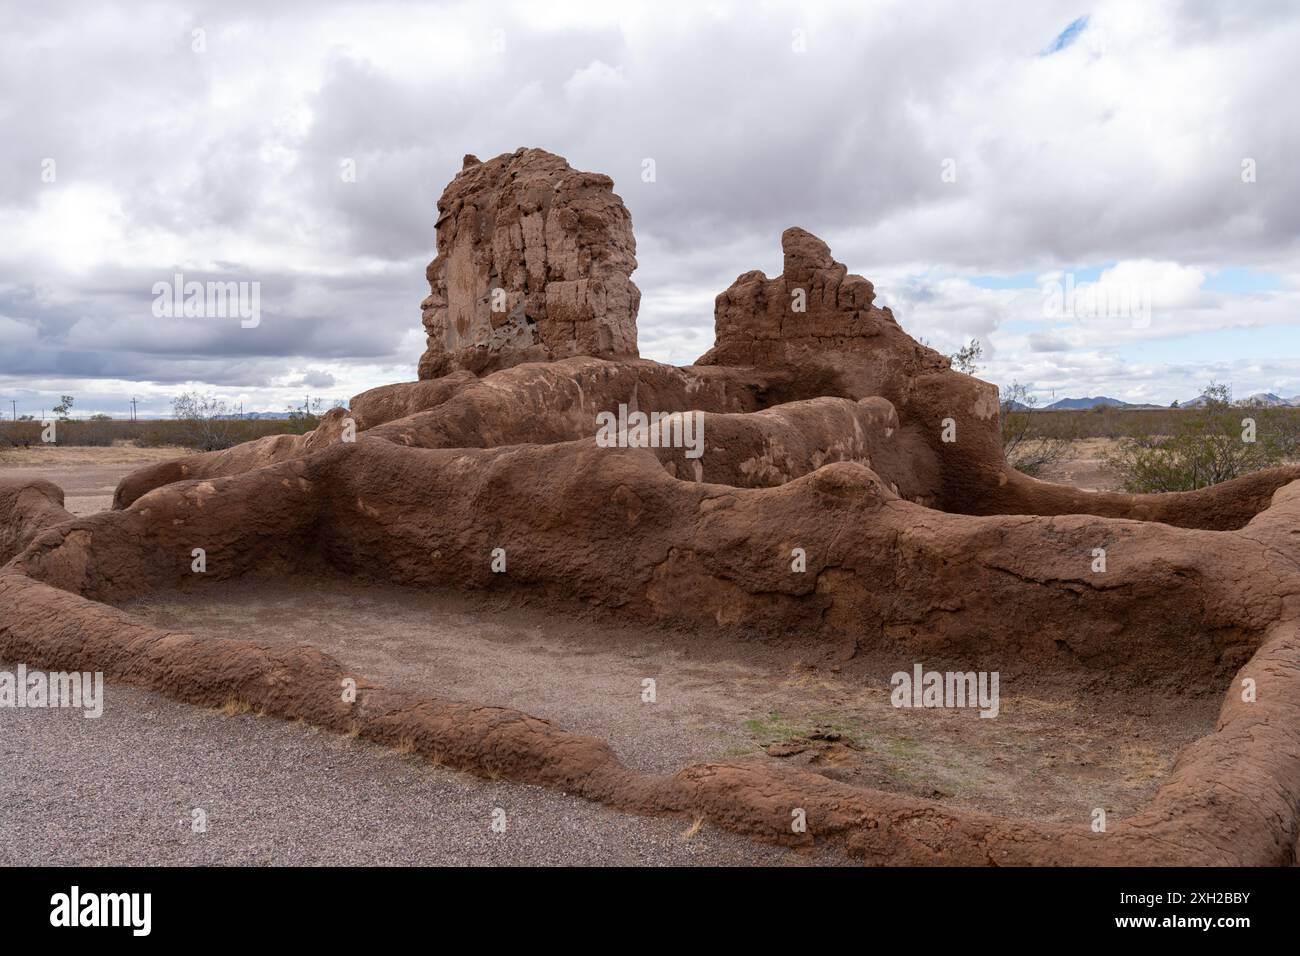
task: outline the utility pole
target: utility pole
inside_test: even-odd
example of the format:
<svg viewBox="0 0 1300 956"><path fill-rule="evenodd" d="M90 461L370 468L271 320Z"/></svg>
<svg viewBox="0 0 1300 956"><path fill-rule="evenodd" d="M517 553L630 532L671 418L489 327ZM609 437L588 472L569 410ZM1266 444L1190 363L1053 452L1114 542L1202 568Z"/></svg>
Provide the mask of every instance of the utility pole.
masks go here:
<svg viewBox="0 0 1300 956"><path fill-rule="evenodd" d="M16 401L11 399L11 404L13 407L13 420L17 422L16 405Z"/></svg>
<svg viewBox="0 0 1300 956"><path fill-rule="evenodd" d="M137 419L137 413L136 409L137 405L137 400L134 396L130 401L131 407L131 421L136 423Z"/></svg>

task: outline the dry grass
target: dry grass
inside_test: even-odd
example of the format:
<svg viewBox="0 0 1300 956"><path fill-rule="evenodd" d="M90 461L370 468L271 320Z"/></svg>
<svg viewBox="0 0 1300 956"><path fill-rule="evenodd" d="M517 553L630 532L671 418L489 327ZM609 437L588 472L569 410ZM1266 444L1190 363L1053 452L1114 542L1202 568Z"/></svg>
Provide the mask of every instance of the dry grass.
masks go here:
<svg viewBox="0 0 1300 956"><path fill-rule="evenodd" d="M1000 712L1031 717L1063 716L1077 710L1077 703L1071 699L1048 700L1013 694L1000 694Z"/></svg>
<svg viewBox="0 0 1300 956"><path fill-rule="evenodd" d="M685 840L690 840L699 834L704 823L704 816L697 816L689 828L681 833L681 837Z"/></svg>
<svg viewBox="0 0 1300 956"><path fill-rule="evenodd" d="M72 467L94 465L144 465L194 453L192 449L177 446L157 447L139 447L126 443L118 443L108 447L82 446L60 446L37 443L28 448L0 447L0 465L19 467Z"/></svg>
<svg viewBox="0 0 1300 956"><path fill-rule="evenodd" d="M1152 781L1158 780L1166 776L1171 766L1171 761L1153 748L1142 744L1122 744L1119 749L1119 755L1108 764L1122 772L1129 787L1144 788Z"/></svg>
<svg viewBox="0 0 1300 956"><path fill-rule="evenodd" d="M249 713L252 708L250 702L234 697L229 697L219 709L222 714L228 717L243 715Z"/></svg>

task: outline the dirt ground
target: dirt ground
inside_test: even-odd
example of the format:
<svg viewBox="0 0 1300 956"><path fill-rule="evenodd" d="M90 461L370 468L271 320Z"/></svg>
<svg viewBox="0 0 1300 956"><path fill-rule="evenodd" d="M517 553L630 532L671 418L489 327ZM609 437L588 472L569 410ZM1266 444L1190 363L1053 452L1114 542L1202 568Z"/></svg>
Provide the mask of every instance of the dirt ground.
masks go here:
<svg viewBox="0 0 1300 956"><path fill-rule="evenodd" d="M110 508L114 491L120 479L139 467L191 453L189 449L176 447L142 448L129 445L116 445L109 447L62 447L46 445L35 445L29 448L0 448L0 476L19 474L48 480L61 487L65 494L65 507L73 514L86 514Z"/></svg>
<svg viewBox="0 0 1300 956"><path fill-rule="evenodd" d="M529 609L512 609L457 593L363 586L344 579L298 580L229 582L190 593L157 594L125 608L160 627L271 644L310 644L335 656L368 680L430 696L513 707L609 742L625 763L640 771L669 773L695 762L754 759L797 764L856 785L897 791L1005 814L1052 821L1085 820L1098 805L1121 817L1146 803L1182 746L1212 729L1218 697L1192 702L1093 688L1078 694L1066 676L1059 686L1040 680L1002 679L999 716L981 719L975 710L893 708L889 676L913 661L856 661L851 665L814 663L793 644L703 639L698 635L611 625ZM642 701L645 679L654 680L655 702Z"/></svg>
<svg viewBox="0 0 1300 956"><path fill-rule="evenodd" d="M1104 460L1106 455L1116 453L1120 444L1119 440L1104 438L1086 438L1069 441L1067 453L1058 461L1044 468L1039 478L1046 481L1074 486L1083 490L1098 491L1123 491L1122 482Z"/></svg>

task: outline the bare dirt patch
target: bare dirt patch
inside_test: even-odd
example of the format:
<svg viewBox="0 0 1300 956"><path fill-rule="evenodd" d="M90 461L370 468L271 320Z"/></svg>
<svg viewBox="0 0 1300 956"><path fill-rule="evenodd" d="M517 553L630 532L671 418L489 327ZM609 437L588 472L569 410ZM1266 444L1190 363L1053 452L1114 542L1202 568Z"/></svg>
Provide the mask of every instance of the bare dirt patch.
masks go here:
<svg viewBox="0 0 1300 956"><path fill-rule="evenodd" d="M463 594L363 586L344 579L296 579L272 582L227 582L190 593L159 593L125 608L157 626L275 645L307 644L333 655L364 677L419 694L512 707L607 741L630 768L667 774L692 763L742 759L802 767L846 783L936 799L956 805L1045 821L1084 822L1096 806L1121 817L1149 801L1181 747L1211 730L1219 702L1215 693L1189 700L1097 687L1065 674L1040 679L1029 672L1002 678L1000 716L984 719L974 710L895 709L890 702L889 675L913 662L861 656L846 662L814 657L794 643L729 640L661 629L626 627L495 604ZM644 680L654 679L655 703L643 702Z"/></svg>
<svg viewBox="0 0 1300 956"><path fill-rule="evenodd" d="M1042 480L1071 486L1086 491L1122 491L1122 479L1106 464L1105 457L1118 449L1120 441L1108 438L1086 438L1070 440L1065 456L1045 467L1039 476Z"/></svg>
<svg viewBox="0 0 1300 956"><path fill-rule="evenodd" d="M176 447L152 448L121 444L108 447L34 445L29 448L0 448L0 476L18 476L48 480L61 487L65 494L65 508L74 515L94 513L111 507L114 490L121 479L141 466L180 457L192 453L191 449Z"/></svg>

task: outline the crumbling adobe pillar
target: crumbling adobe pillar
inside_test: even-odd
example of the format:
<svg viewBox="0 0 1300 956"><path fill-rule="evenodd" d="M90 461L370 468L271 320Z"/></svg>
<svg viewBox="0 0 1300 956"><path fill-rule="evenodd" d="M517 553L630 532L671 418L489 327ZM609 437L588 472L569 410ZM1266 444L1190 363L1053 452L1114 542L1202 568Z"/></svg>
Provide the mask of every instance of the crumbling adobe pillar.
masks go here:
<svg viewBox="0 0 1300 956"><path fill-rule="evenodd" d="M617 358L637 358L636 318L641 293L629 277L637 266L630 215L607 176L575 170L561 157L539 149L522 149L482 162L470 155L438 201L437 255L426 270L431 292L422 304L422 321L427 333L427 349L419 362L419 378L429 380L462 368L480 375L525 362L557 360L577 355Z"/></svg>

